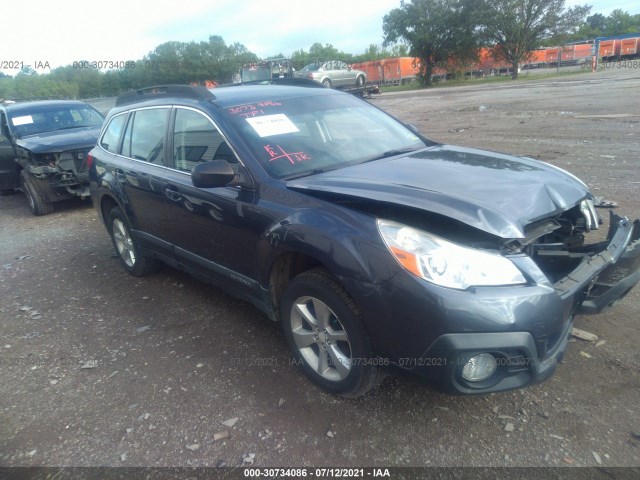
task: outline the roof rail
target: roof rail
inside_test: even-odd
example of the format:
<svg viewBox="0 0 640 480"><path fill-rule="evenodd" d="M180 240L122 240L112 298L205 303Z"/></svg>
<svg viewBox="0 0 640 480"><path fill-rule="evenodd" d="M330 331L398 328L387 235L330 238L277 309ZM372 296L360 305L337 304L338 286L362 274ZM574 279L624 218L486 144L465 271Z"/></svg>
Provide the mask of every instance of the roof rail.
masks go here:
<svg viewBox="0 0 640 480"><path fill-rule="evenodd" d="M142 101L173 97L179 97L200 100L208 100L216 98L207 88L201 86L181 85L158 85L143 88L124 93L117 98L115 106L121 106Z"/></svg>

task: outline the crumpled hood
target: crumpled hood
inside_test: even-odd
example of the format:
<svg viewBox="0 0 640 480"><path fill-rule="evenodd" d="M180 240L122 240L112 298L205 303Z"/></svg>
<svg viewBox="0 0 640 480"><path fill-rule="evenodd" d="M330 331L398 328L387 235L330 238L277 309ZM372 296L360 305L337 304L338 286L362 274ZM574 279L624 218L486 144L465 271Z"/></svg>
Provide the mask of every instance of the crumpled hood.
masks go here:
<svg viewBox="0 0 640 480"><path fill-rule="evenodd" d="M61 130L25 136L15 140L16 144L36 154L47 153L57 153L76 149L91 148L96 145L98 136L101 128L99 127L84 127L66 130Z"/></svg>
<svg viewBox="0 0 640 480"><path fill-rule="evenodd" d="M411 207L447 216L504 239L523 238L526 224L565 211L590 195L586 186L574 176L553 166L531 159L516 157L485 151L447 145L440 145L409 155L380 160L288 181L287 187L305 193L322 192Z"/></svg>

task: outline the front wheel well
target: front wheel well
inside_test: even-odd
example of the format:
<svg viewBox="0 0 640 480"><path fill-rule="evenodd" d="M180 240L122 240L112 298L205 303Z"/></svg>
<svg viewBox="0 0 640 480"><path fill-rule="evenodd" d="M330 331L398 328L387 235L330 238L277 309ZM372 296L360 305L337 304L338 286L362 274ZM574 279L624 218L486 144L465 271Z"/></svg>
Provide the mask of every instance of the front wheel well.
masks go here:
<svg viewBox="0 0 640 480"><path fill-rule="evenodd" d="M302 273L318 267L325 267L322 263L313 257L308 255L296 252L288 252L279 256L272 265L269 276L269 288L274 311L274 320L279 320L279 308L281 299L291 280Z"/></svg>

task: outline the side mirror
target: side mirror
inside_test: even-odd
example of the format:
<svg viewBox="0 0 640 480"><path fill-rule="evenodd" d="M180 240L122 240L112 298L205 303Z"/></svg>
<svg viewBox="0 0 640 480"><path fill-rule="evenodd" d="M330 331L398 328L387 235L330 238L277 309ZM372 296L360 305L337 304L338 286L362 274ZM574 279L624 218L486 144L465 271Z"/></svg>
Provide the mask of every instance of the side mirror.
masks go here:
<svg viewBox="0 0 640 480"><path fill-rule="evenodd" d="M198 188L213 188L225 186L233 180L237 176L227 161L223 160L214 160L212 161L198 164L192 169L191 176L193 185Z"/></svg>

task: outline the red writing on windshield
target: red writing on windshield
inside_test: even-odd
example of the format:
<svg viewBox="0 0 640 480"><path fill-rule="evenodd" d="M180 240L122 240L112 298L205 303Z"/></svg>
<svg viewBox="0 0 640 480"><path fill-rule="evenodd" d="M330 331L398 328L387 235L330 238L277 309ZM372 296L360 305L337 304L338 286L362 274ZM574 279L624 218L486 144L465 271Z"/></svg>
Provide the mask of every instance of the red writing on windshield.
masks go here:
<svg viewBox="0 0 640 480"><path fill-rule="evenodd" d="M263 146L268 153L270 157L269 162L274 161L280 159L286 159L293 165L297 162L303 162L301 161L311 160L311 158L307 153L303 152L295 152L291 153L287 152L281 147L277 145L273 147L271 145Z"/></svg>
<svg viewBox="0 0 640 480"><path fill-rule="evenodd" d="M279 102L268 100L266 101L261 101L253 104L249 104L232 107L228 109L228 112L233 115L239 115L245 117L252 117L258 115L264 114L262 108L269 107L275 107L283 105Z"/></svg>

